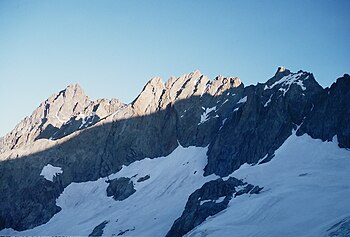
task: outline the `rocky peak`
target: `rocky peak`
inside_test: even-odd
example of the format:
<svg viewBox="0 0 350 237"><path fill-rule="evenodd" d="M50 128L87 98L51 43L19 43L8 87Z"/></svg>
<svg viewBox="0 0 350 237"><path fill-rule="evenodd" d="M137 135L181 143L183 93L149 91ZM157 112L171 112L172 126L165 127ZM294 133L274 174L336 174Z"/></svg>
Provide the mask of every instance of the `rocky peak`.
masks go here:
<svg viewBox="0 0 350 237"><path fill-rule="evenodd" d="M279 66L276 72L273 77L268 80L268 82L271 81L275 81L279 80L285 76L289 75L291 72L290 70L285 68L286 67L280 66Z"/></svg>
<svg viewBox="0 0 350 237"><path fill-rule="evenodd" d="M61 124L69 120L72 115L76 115L80 113L90 102L89 96L86 96L82 88L77 84L71 84L57 94L52 95L51 97L42 104L40 108L44 107L43 115L44 119L50 117L56 125Z"/></svg>
<svg viewBox="0 0 350 237"><path fill-rule="evenodd" d="M310 73L300 70L296 73L293 73L289 71L290 70L284 68L282 69L279 68L275 75L265 83L264 91L265 90L271 90L274 92L282 93L284 97L287 93L291 90L290 89L294 90L297 88L300 90L305 91L307 88L312 87L320 87L320 86L316 81L314 78L312 73Z"/></svg>
<svg viewBox="0 0 350 237"><path fill-rule="evenodd" d="M154 77L146 84L142 91L136 99L132 102L132 106L135 110L136 114L141 115L149 114L157 110L159 106L159 101L164 89L165 89L165 86L160 77Z"/></svg>
<svg viewBox="0 0 350 237"><path fill-rule="evenodd" d="M3 144L3 149L13 149L32 142L41 138L49 138L54 139L59 129L68 127L65 125L70 123L70 130L64 132L58 137L62 137L82 128L89 126L97 122L101 118L106 116L124 104L117 100L108 100L104 99L92 101L85 95L84 91L79 84L70 84L63 90L49 97L46 101L42 102L36 110L29 116L23 119L10 133L5 136ZM91 117L89 123L85 122ZM71 123L76 120L77 122ZM72 127L73 123L75 126ZM85 126L80 126L82 124Z"/></svg>
<svg viewBox="0 0 350 237"><path fill-rule="evenodd" d="M195 70L194 72L178 77L179 78L172 77L166 82L165 86L167 91L166 96L168 100L174 102L175 100L188 98L190 96L195 95L199 95L203 94L207 83L209 81L207 77L202 74L199 70Z"/></svg>
<svg viewBox="0 0 350 237"><path fill-rule="evenodd" d="M279 66L275 74L275 76L278 74L282 74L286 75L290 73L290 70L289 70L282 66Z"/></svg>
<svg viewBox="0 0 350 237"><path fill-rule="evenodd" d="M84 97L85 95L84 91L80 85L76 83L75 84L71 84L67 86L64 90L60 91L66 96L71 96L71 95Z"/></svg>

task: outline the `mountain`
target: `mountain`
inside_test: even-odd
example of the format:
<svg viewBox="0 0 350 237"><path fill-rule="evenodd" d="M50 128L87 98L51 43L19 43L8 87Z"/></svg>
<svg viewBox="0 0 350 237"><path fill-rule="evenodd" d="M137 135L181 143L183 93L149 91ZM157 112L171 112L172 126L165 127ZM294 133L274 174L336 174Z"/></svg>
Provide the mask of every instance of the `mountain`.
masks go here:
<svg viewBox="0 0 350 237"><path fill-rule="evenodd" d="M350 230L350 206L347 201L350 191L349 179L350 155L350 76L346 74L328 88L322 88L315 79L312 73L301 71L294 73L280 66L274 76L264 83L246 86L236 77L217 76L212 82L198 70L179 77L172 77L165 83L158 77L151 79L132 103L124 104L116 99L91 101L77 83L46 99L32 114L19 123L2 141L0 157L0 235L69 235L178 236L230 236L236 233L240 236L345 236Z"/></svg>

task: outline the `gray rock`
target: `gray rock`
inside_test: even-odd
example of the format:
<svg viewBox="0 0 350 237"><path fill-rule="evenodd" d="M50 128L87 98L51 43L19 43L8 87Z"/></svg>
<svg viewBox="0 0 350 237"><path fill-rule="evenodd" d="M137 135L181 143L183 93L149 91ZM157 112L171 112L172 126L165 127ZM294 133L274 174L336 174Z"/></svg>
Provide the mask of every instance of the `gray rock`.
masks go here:
<svg viewBox="0 0 350 237"><path fill-rule="evenodd" d="M195 227L201 224L207 217L212 216L218 213L227 208L229 201L232 199L233 195L238 196L247 193L252 190L254 186L250 184L243 183L242 181L232 177L231 176L228 180L224 181L221 179L210 181L204 184L202 187L191 194L186 204L185 209L182 214L173 224L166 236L169 237L176 236L182 236L187 233ZM247 185L244 188L237 192L236 190L237 186ZM217 201L218 199L224 197L223 201Z"/></svg>
<svg viewBox="0 0 350 237"><path fill-rule="evenodd" d="M263 187L256 186L248 193L253 194L259 194L260 192L263 188Z"/></svg>
<svg viewBox="0 0 350 237"><path fill-rule="evenodd" d="M138 182L142 182L147 180L151 177L148 175L141 177L136 181Z"/></svg>
<svg viewBox="0 0 350 237"><path fill-rule="evenodd" d="M118 232L117 236L121 236L128 232L136 230L135 229L135 227L131 228L132 229L128 228L130 229L120 230L119 233Z"/></svg>
<svg viewBox="0 0 350 237"><path fill-rule="evenodd" d="M92 237L103 236L103 231L105 227L109 222L110 221L103 221L103 222L96 226L93 230L89 235L89 237L91 236Z"/></svg>
<svg viewBox="0 0 350 237"><path fill-rule="evenodd" d="M113 197L116 201L120 201L124 200L137 191L134 189L133 182L129 179L131 178L120 177L122 178L119 178L108 181L109 182L109 186L107 188L106 193L107 191L107 196L113 196Z"/></svg>
<svg viewBox="0 0 350 237"><path fill-rule="evenodd" d="M235 193L235 197L248 193L254 188L254 185L250 184L247 185L242 189L238 191Z"/></svg>

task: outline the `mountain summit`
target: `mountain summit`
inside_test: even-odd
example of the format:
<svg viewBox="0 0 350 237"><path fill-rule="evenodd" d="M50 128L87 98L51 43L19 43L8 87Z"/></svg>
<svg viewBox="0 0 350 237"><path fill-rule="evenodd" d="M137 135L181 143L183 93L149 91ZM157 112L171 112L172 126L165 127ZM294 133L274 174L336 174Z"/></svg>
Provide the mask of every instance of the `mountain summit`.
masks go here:
<svg viewBox="0 0 350 237"><path fill-rule="evenodd" d="M78 84L73 84L50 97L3 138L0 156L0 235L84 235L99 236L103 235L144 236L245 236L259 235L266 236L304 235L315 236L342 236L349 231L350 209L347 198L350 194L350 187L347 181L350 177L350 104L350 76L346 74L328 88L322 88L311 73L303 71L294 72L279 66L275 75L262 84L245 86L238 77L217 76L212 82L198 70L178 77L172 77L164 83L159 77L152 78L132 103L125 104L116 99L90 100Z"/></svg>

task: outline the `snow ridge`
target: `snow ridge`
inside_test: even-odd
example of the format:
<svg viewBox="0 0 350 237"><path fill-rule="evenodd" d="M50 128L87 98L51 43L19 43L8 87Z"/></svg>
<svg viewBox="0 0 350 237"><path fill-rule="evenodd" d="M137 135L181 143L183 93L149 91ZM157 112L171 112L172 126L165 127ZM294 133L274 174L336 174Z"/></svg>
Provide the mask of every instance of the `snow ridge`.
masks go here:
<svg viewBox="0 0 350 237"><path fill-rule="evenodd" d="M200 122L197 124L199 125L209 120L209 115L212 111L216 111L216 107L217 108L215 105L214 107L208 108L206 108L202 107L202 108L204 111L202 115L201 114Z"/></svg>

